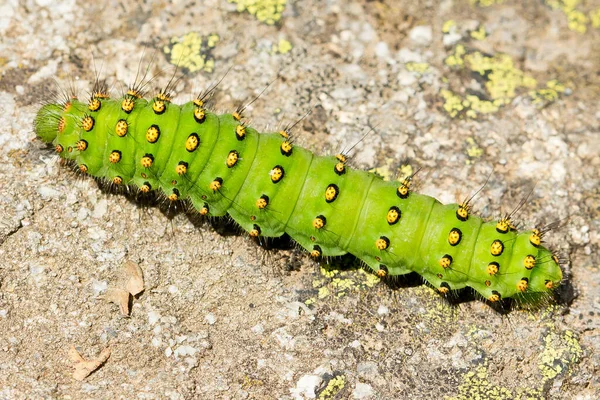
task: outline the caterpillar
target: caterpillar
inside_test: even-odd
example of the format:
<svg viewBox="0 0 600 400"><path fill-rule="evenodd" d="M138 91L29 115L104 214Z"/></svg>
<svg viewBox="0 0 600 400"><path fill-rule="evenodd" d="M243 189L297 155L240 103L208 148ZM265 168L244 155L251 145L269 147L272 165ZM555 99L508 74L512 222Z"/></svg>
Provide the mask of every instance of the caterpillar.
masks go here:
<svg viewBox="0 0 600 400"><path fill-rule="evenodd" d="M275 132L261 133L247 124L241 110L231 113L217 114L207 109L206 94L182 105L173 103L168 87L147 100L140 85L132 85L122 97L111 98L105 85L97 80L88 102L78 100L75 96L43 105L35 118L34 127L38 138L53 146L58 155L74 165L81 173L140 194L159 193L167 202L186 202L202 216L217 217L228 215L253 238L273 238L287 234L314 258L333 257L351 253L382 279L415 272L443 295L465 288L471 288L487 302L496 303L509 298L528 304L547 296L561 284L562 273L557 256L541 243L549 227L520 231L515 226L512 212L495 221L486 221L471 212L471 198L460 203L443 205L433 197L416 193L411 188L412 176L396 181L385 181L375 174L350 167L347 154L321 156L294 144L288 128Z"/></svg>

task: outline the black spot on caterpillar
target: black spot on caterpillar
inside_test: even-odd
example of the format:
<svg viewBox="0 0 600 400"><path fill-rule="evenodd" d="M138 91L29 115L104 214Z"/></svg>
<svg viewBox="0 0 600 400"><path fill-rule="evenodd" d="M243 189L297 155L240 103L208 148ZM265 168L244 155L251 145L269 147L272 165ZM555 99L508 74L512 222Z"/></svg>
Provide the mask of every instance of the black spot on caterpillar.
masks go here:
<svg viewBox="0 0 600 400"><path fill-rule="evenodd" d="M172 103L166 90L147 100L134 87L120 98L111 98L101 85L97 85L87 103L74 98L60 103L49 103L39 110L35 122L36 135L45 142L53 144L59 156L76 164L81 172L118 186L125 186L141 193L158 193L169 201L186 201L202 215L218 217L227 214L253 237L278 237L287 234L314 257L340 256L350 252L381 277L404 275L415 272L442 294L467 287L472 288L490 303L510 297L525 302L545 297L561 283L562 273L556 256L541 244L545 228L519 232L514 225L510 215L496 221L485 222L479 217L470 213L470 200L457 204L443 205L434 198L411 192L411 176L398 182L386 181L371 173L349 167L345 155L320 156L292 144L287 131L260 133L245 124L239 112L218 115L207 110L202 97L181 105Z"/></svg>

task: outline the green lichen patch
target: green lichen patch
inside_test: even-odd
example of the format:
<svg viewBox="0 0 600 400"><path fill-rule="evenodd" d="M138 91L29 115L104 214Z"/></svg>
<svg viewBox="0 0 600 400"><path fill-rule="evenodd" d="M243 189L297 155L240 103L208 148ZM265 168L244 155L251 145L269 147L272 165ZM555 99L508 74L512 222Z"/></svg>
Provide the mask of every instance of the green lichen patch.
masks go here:
<svg viewBox="0 0 600 400"><path fill-rule="evenodd" d="M563 12L567 18L568 28L573 31L582 34L586 33L590 24L592 27L596 28L600 27L600 9L591 10L588 15L578 7L583 3L579 0L545 0L545 3L554 10L559 10Z"/></svg>
<svg viewBox="0 0 600 400"><path fill-rule="evenodd" d="M210 73L214 71L215 62L212 55L212 51L220 40L219 35L213 33L204 36L196 32L190 32L182 36L178 36L171 38L169 45L165 46L163 50L170 63L179 67L192 73L202 71Z"/></svg>
<svg viewBox="0 0 600 400"><path fill-rule="evenodd" d="M280 21L284 10L286 6L287 0L228 0L229 2L237 5L237 12L247 12L257 18L259 21L268 25L273 25Z"/></svg>
<svg viewBox="0 0 600 400"><path fill-rule="evenodd" d="M444 101L443 108L451 117L459 117L476 118L482 114L496 113L502 107L510 103L519 94L528 93L535 105L541 107L557 100L566 88L556 80L551 80L541 87L533 76L518 68L511 56L501 53L493 55L488 55L475 50L469 51L464 44L458 43L452 53L447 56L444 62L449 67L456 72L465 71L471 72L469 78L474 77L481 83L485 93L476 92L461 94L462 91L447 89L441 89L440 94Z"/></svg>
<svg viewBox="0 0 600 400"><path fill-rule="evenodd" d="M544 381L552 380L560 376L571 373L574 367L581 359L583 352L578 340L572 331L568 330L561 333L551 331L544 339L544 349L539 356L539 362L538 367L543 377Z"/></svg>
<svg viewBox="0 0 600 400"><path fill-rule="evenodd" d="M347 382L345 375L338 375L330 379L324 389L319 393L318 398L320 400L331 400L336 399L338 395L342 392Z"/></svg>

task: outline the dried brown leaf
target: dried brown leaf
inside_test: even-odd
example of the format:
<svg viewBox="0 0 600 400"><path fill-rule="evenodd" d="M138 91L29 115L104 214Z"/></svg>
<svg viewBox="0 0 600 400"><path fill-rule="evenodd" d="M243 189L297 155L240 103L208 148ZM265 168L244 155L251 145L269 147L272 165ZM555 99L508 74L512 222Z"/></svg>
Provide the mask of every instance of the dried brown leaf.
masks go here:
<svg viewBox="0 0 600 400"><path fill-rule="evenodd" d="M135 296L140 293L144 290L144 285L143 272L137 263L130 261L125 262L125 273L129 278L126 285L126 289L131 295Z"/></svg>
<svg viewBox="0 0 600 400"><path fill-rule="evenodd" d="M107 361L110 356L111 352L110 348L105 348L95 359L89 360L84 359L80 354L73 345L68 352L68 356L74 364L75 370L73 374L73 378L79 381L83 381L83 380Z"/></svg>
<svg viewBox="0 0 600 400"><path fill-rule="evenodd" d="M122 316L130 316L130 306L129 308L130 300L130 293L123 289L113 288L109 288L106 292L104 299L109 302L113 303L119 306L120 312Z"/></svg>

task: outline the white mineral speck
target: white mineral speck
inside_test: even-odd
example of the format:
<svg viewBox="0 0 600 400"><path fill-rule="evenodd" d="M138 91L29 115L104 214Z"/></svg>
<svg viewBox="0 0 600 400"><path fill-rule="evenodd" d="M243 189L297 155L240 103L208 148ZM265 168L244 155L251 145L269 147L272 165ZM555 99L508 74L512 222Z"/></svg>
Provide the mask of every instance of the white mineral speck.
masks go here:
<svg viewBox="0 0 600 400"><path fill-rule="evenodd" d="M214 325L216 321L216 318L214 314L210 313L205 316L205 321L210 325Z"/></svg>
<svg viewBox="0 0 600 400"><path fill-rule="evenodd" d="M94 296L98 296L101 293L106 291L108 287L108 285L107 281L101 281L93 280L91 286L92 291L94 294Z"/></svg>
<svg viewBox="0 0 600 400"><path fill-rule="evenodd" d="M102 217L107 213L108 203L106 199L100 199L96 204L92 213L92 217L97 219Z"/></svg>
<svg viewBox="0 0 600 400"><path fill-rule="evenodd" d="M160 320L161 316L158 312L154 311L150 311L148 314L148 322L150 325L154 325L156 323Z"/></svg>
<svg viewBox="0 0 600 400"><path fill-rule="evenodd" d="M290 392L293 398L299 400L308 399L312 399L316 398L316 389L319 387L323 380L320 376L307 374L302 376L298 381L295 388L290 389Z"/></svg>
<svg viewBox="0 0 600 400"><path fill-rule="evenodd" d="M41 195L42 199L47 200L56 199L60 196L60 192L50 187L46 186L40 186L38 189L38 193Z"/></svg>
<svg viewBox="0 0 600 400"><path fill-rule="evenodd" d="M353 390L352 395L354 399L366 399L371 397L374 396L374 391L372 387L368 384L359 382L356 385L355 389Z"/></svg>
<svg viewBox="0 0 600 400"><path fill-rule="evenodd" d="M184 345L177 347L174 352L174 355L177 357L190 355L191 356L195 355L198 351L197 349L191 346L187 345Z"/></svg>
<svg viewBox="0 0 600 400"><path fill-rule="evenodd" d="M264 327L260 324L258 324L251 328L251 331L256 334L260 334L264 333Z"/></svg>
<svg viewBox="0 0 600 400"><path fill-rule="evenodd" d="M388 307L384 305L380 305L378 308L377 313L380 315L385 315L389 313L389 309Z"/></svg>
<svg viewBox="0 0 600 400"><path fill-rule="evenodd" d="M432 40L432 30L431 26L416 26L410 31L409 36L411 40L419 45L425 46L430 44Z"/></svg>
<svg viewBox="0 0 600 400"><path fill-rule="evenodd" d="M173 352L171 348L172 347L167 347L165 350L165 354L168 358L169 357L171 356Z"/></svg>

